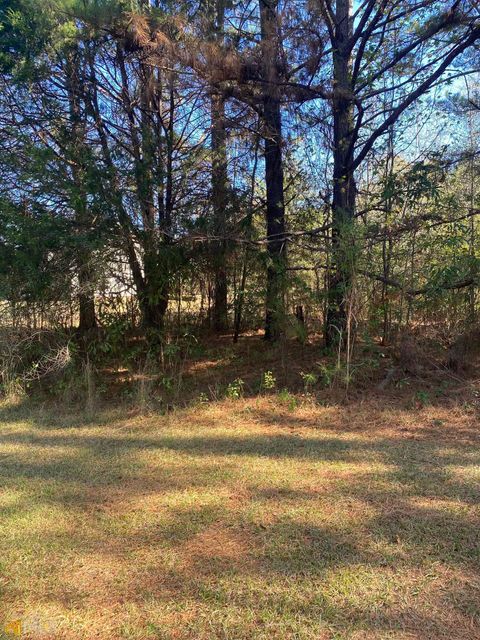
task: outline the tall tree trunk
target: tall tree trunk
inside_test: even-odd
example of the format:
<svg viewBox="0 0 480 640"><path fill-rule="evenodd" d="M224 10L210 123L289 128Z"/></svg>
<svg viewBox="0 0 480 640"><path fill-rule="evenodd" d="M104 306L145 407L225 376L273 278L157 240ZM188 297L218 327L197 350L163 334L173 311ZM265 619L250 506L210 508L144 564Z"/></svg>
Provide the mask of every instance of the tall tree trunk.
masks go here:
<svg viewBox="0 0 480 640"><path fill-rule="evenodd" d="M352 0L337 0L335 22L335 41L333 50L334 95L333 100L334 144L333 157L333 192L332 215L333 228L332 235L332 258L329 285L325 333L327 347L344 341L347 327L347 298L352 281L354 252L352 233L356 199L356 191L353 166L353 155L354 107L351 83L351 54L349 40L352 34Z"/></svg>
<svg viewBox="0 0 480 640"><path fill-rule="evenodd" d="M255 146L254 160L251 177L251 186L249 206L246 223L246 238L247 242L243 251L243 258L240 282L236 299L234 319L234 332L233 339L234 343L238 342L242 321L244 302L246 287L249 252L249 241L251 237L254 208L254 201L259 151L259 145L260 139L257 138Z"/></svg>
<svg viewBox="0 0 480 640"><path fill-rule="evenodd" d="M225 125L225 99L220 93L213 93L211 97L211 145L212 157L211 178L214 234L220 238L215 244L214 251L214 296L212 313L213 327L216 332L225 331L228 327L228 301L227 258L227 244L226 240L227 228L228 181L227 142L227 133ZM207 6L210 37L213 43L222 44L223 38L226 0L210 0Z"/></svg>
<svg viewBox="0 0 480 640"><path fill-rule="evenodd" d="M156 139L153 120L155 111L154 93L156 89L156 80L153 66L148 59L142 62L140 78L141 122L141 148L140 161L136 163L137 186L143 213L144 251L144 274L145 288L142 294L143 322L146 327L163 330L164 318L168 306L169 276L166 261L160 258L161 242L157 227L154 187L154 170L156 151Z"/></svg>
<svg viewBox="0 0 480 640"><path fill-rule="evenodd" d="M81 268L79 275L79 284L80 288L79 299L79 324L78 328L80 333L88 333L97 327L97 322L96 318L94 292L92 290L92 285L91 272Z"/></svg>
<svg viewBox="0 0 480 640"><path fill-rule="evenodd" d="M384 282L382 283L381 294L381 306L383 317L383 322L381 344L386 347L390 339L392 326L392 311L389 293L389 287L388 282L391 276L391 268L393 252L393 241L391 235L387 234L382 240L382 261ZM395 155L394 142L395 138L393 125L388 133L386 156L385 160L384 179L385 185L389 187L388 192L390 193L394 172ZM386 230L388 228L393 209L393 201L391 195L389 195L385 198L384 207L384 224Z"/></svg>
<svg viewBox="0 0 480 640"><path fill-rule="evenodd" d="M469 152L470 156L469 165L469 210L470 215L469 252L471 263L470 269L473 270L476 259L476 246L477 240L476 235L476 219L473 214L474 212L477 193L476 192L477 177L475 169L475 160L477 153L477 147L475 137L475 127L473 115L470 113L468 118L469 140ZM469 288L468 294L469 312L469 320L472 324L476 322L477 318L476 303L476 287L473 283Z"/></svg>
<svg viewBox="0 0 480 640"><path fill-rule="evenodd" d="M283 157L282 146L282 129L279 70L279 34L277 8L278 4L277 0L260 0L261 31L264 63L263 76L264 89L263 94L263 118L265 146L266 217L268 261L267 267L265 339L271 341L277 340L284 334L286 274L287 259L286 252Z"/></svg>
<svg viewBox="0 0 480 640"><path fill-rule="evenodd" d="M215 331L220 332L226 330L228 326L228 307L227 300L228 294L227 271L227 244L226 237L227 229L227 217L226 213L228 198L227 151L226 147L227 137L225 126L225 104L222 96L213 95L211 99L211 133L212 155L212 198L215 234L220 238L216 244L214 259L215 278L214 287L213 324Z"/></svg>
<svg viewBox="0 0 480 640"><path fill-rule="evenodd" d="M81 98L81 83L78 52L73 50L68 54L66 70L66 85L68 97L71 131L69 132L71 149L72 173L74 188L72 196L72 205L75 212L75 220L81 234L85 234L90 225L90 213L88 207L85 180L85 121L82 113ZM81 241L77 254L77 271L79 286L78 302L79 308L79 322L78 329L81 334L86 334L97 327L95 308L94 288L91 264L91 253L87 242Z"/></svg>

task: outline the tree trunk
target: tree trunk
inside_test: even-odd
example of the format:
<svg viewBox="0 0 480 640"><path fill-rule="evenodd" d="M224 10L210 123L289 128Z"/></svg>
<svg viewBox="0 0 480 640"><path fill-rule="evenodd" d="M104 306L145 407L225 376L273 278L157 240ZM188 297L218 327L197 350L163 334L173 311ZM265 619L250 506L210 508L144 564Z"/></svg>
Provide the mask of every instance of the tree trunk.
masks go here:
<svg viewBox="0 0 480 640"><path fill-rule="evenodd" d="M349 48L349 39L352 33L352 0L337 0L336 7L335 34L335 42L333 50L334 84L333 111L334 134L333 167L332 243L332 258L328 286L328 300L325 333L326 346L331 346L344 342L347 325L347 298L352 281L354 253L353 223L355 210L356 194L353 165L353 106L351 79L351 52Z"/></svg>
<svg viewBox="0 0 480 640"><path fill-rule="evenodd" d="M251 185L249 205L246 223L246 242L243 254L243 259L240 282L235 305L234 330L233 340L235 344L238 341L242 323L243 311L246 287L248 263L249 257L249 245L248 243L251 238L253 217L254 213L254 202L258 162L260 138L257 137L255 147L254 160L251 177Z"/></svg>
<svg viewBox="0 0 480 640"><path fill-rule="evenodd" d="M78 328L80 333L88 333L97 327L94 296L92 292L86 294L81 292L79 295L79 326ZM83 277L79 277L80 285L80 290L82 291L83 282L82 284ZM89 278L87 275L86 283L89 284Z"/></svg>
<svg viewBox="0 0 480 640"><path fill-rule="evenodd" d="M151 292L147 287L140 295L140 306L142 314L142 325L147 329L153 329L161 331L164 327L165 321L165 316L168 305L168 297L165 293L161 299L157 301L151 294ZM157 293L159 293L158 288L155 288Z"/></svg>
<svg viewBox="0 0 480 640"><path fill-rule="evenodd" d="M228 196L227 153L226 145L227 137L225 126L225 106L223 97L214 94L211 99L211 134L212 156L212 198L214 221L214 234L220 238L216 243L214 254L215 279L214 284L213 321L214 330L218 332L226 330L228 326L228 306L227 302L228 290L226 260L227 256L226 227L226 212Z"/></svg>
<svg viewBox="0 0 480 640"><path fill-rule="evenodd" d="M79 68L78 53L75 49L68 54L66 70L66 83L69 105L69 113L71 130L70 135L73 187L72 194L72 207L75 212L75 220L81 234L85 234L90 225L90 214L88 206L85 182L84 150L85 144L85 120L82 113L81 96L81 79L79 75ZM78 299L79 311L79 333L86 334L97 327L92 269L90 265L91 252L85 241L85 246L78 249L77 264L79 287Z"/></svg>
<svg viewBox="0 0 480 640"><path fill-rule="evenodd" d="M267 266L265 340L277 341L284 334L286 274L287 259L286 252L284 188L281 109L278 64L279 58L277 0L260 0L261 33L262 37L264 68L263 118L265 147L266 216L268 262Z"/></svg>
<svg viewBox="0 0 480 640"><path fill-rule="evenodd" d="M95 308L95 302L94 291L92 287L92 280L90 274L83 274L79 276L80 290L78 299L79 305L79 322L78 329L80 333L87 333L97 328L97 322Z"/></svg>
<svg viewBox="0 0 480 640"><path fill-rule="evenodd" d="M381 345L386 346L390 340L392 325L392 313L389 295L389 289L388 282L391 276L391 267L393 251L393 241L391 235L382 239L382 257L384 282L382 284L381 300L383 316L383 323ZM389 130L387 152L385 171L385 180L387 184L391 183L394 173L394 163L395 159L394 146L394 131L393 127ZM392 197L389 195L386 199L385 204L384 223L386 228L388 228L388 223L393 210L393 206Z"/></svg>
<svg viewBox="0 0 480 640"><path fill-rule="evenodd" d="M143 324L149 328L162 330L164 325L164 317L168 304L168 272L162 268L160 257L160 239L157 230L156 210L154 199L154 169L156 149L156 139L153 119L155 111L154 95L155 89L155 77L154 70L149 61L145 59L141 65L140 83L141 117L141 140L136 169L137 190L142 208L143 226L144 272L144 288L142 295Z"/></svg>
<svg viewBox="0 0 480 640"><path fill-rule="evenodd" d="M211 178L213 214L213 232L219 239L214 243L213 256L214 281L212 319L215 332L225 331L228 327L228 290L227 267L227 244L226 240L227 230L228 179L227 144L227 133L225 125L225 101L223 95L213 92L211 98L211 149L212 155ZM221 45L223 41L225 10L225 0L210 0L206 6L209 34L212 43Z"/></svg>
<svg viewBox="0 0 480 640"><path fill-rule="evenodd" d="M163 330L165 315L168 305L169 283L168 256L162 252L157 225L157 213L154 201L155 193L154 185L155 171L155 160L158 141L155 135L153 119L155 111L155 95L156 81L152 65L147 58L141 63L139 78L140 85L141 121L140 136L137 131L133 106L133 101L128 91L129 84L124 51L119 45L116 53L122 79L122 91L124 106L128 118L131 148L135 166L136 189L142 216L142 232L140 236L143 252L143 280L138 279L137 290L140 284L139 303L142 314L142 323L147 328ZM166 212L160 221L165 231L168 224Z"/></svg>

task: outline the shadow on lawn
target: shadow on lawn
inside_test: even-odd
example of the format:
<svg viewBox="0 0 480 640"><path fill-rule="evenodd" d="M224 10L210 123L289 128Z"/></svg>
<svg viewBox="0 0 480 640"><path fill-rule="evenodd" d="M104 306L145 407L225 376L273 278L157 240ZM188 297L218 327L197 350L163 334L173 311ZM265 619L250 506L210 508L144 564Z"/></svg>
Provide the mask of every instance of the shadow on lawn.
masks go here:
<svg viewBox="0 0 480 640"><path fill-rule="evenodd" d="M446 448L444 442L437 443L430 440L415 441L393 438L385 438L371 441L366 438L331 437L276 434L244 436L233 433L231 437L205 433L201 436L167 435L140 437L127 433L118 436L85 435L74 430L69 434L64 428L60 433L54 431L42 432L7 431L0 435L0 444L66 449L65 455L51 461L43 461L39 455L22 463L13 455L3 458L0 475L30 478L50 478L90 482L85 465L94 467L100 484L122 480L122 458L131 456L136 452L174 452L201 459L224 457L231 460L244 457L274 459L290 459L302 462L342 462L351 464L381 462L393 467L387 474L417 495L459 499L476 503L480 498L480 484L473 482L455 480L447 466L475 467L480 465L480 449L474 450L465 444Z"/></svg>
<svg viewBox="0 0 480 640"><path fill-rule="evenodd" d="M138 430L111 434L97 433L94 423L89 432L41 427L36 430L26 432L14 426L0 434L0 445L21 445L26 448L0 456L0 486L7 487L20 483L24 495L17 503L0 508L1 519L16 516L43 503L62 506L76 518L85 511L91 513L92 527L89 533L72 531L58 543L66 543L69 553L103 554L119 567L128 569L128 593L124 583L104 585L116 597L140 604L153 598L161 602L183 599L219 607L236 606L254 610L262 606L282 617L298 616L308 626L323 620L328 628L344 634L355 628L370 634L408 632L420 639L480 637L470 623L480 625L480 592L468 580L463 586L454 582L429 596L434 599L432 612L417 606L414 596L401 605L401 598L380 604L367 598L365 604L351 601L348 591L341 597L323 591L330 571L378 571L381 576L395 576L396 572L420 572L435 563L448 570L474 575L480 564L480 523L471 510L480 500L480 483L455 472L454 468L469 469L480 465L480 451L464 443L389 437L372 439L350 435L348 429L338 437L311 430L306 434L270 433L218 435L212 430L198 437L181 430L177 434L158 432L139 437ZM119 533L104 527L107 519L115 516L118 505L127 503L135 511L135 501L150 496L205 488L219 490L229 483L246 491L232 507L231 496L219 494L217 502L168 508L169 517L161 521L149 512L138 526ZM264 463L297 464L299 479L310 478L310 486L289 487L277 476L265 487L265 479L243 469L246 462L261 470ZM322 524L311 520L311 511L320 512L329 505L347 520L321 518ZM77 606L75 589L65 602L61 580L48 597L64 600L65 606ZM348 499L366 510L352 526L348 524ZM170 567L158 561L167 550L176 558ZM151 470L145 454L155 455L160 463ZM88 598L88 590L78 588L78 599ZM382 469L369 471L365 467L372 461ZM352 465L348 475L342 475L343 465ZM47 493L42 493L45 483L55 484ZM444 617L438 613L442 606L450 612ZM264 521L258 514L273 512ZM225 590L228 579L232 581L227 596ZM275 412L267 418L275 425Z"/></svg>

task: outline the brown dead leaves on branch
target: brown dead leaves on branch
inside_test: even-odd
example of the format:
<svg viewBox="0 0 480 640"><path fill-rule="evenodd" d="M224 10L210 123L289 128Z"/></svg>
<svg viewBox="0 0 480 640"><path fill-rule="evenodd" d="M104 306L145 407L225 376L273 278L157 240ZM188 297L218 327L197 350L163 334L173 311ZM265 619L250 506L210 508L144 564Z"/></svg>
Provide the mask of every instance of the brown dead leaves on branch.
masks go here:
<svg viewBox="0 0 480 640"><path fill-rule="evenodd" d="M152 20L149 16L131 12L123 14L123 19L116 25L112 35L121 41L127 53L141 53L149 64L162 68L167 67L172 69L177 65L193 71L199 79L207 83L211 91L221 93L226 97L235 98L253 107L261 100L265 90L269 90L269 80L265 76L265 53L261 44L249 51L239 52L229 45L204 36L199 36L189 28L187 19L180 14L166 18L160 22ZM320 85L311 83L305 84L291 79L293 72L286 62L279 60L276 64L277 68L278 84L286 101L300 103L317 98L329 100L340 97L355 100L354 94L340 95L340 89L333 90ZM311 49L307 60L302 67L312 75L320 64L323 53L323 46L320 42L316 50ZM272 91L276 88L271 86Z"/></svg>

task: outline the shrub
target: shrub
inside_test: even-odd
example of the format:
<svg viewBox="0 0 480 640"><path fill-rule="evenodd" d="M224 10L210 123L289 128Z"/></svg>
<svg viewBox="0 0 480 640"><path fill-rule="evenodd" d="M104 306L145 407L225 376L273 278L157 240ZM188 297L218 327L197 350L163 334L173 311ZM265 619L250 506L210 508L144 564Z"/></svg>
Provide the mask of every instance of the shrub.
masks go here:
<svg viewBox="0 0 480 640"><path fill-rule="evenodd" d="M226 397L230 399L238 399L243 396L244 382L241 378L237 378L227 386Z"/></svg>
<svg viewBox="0 0 480 640"><path fill-rule="evenodd" d="M276 379L272 371L267 371L265 372L264 372L262 377L261 388L265 390L273 390L276 386Z"/></svg>
<svg viewBox="0 0 480 640"><path fill-rule="evenodd" d="M61 331L20 329L4 327L0 331L0 389L3 396L7 397L26 393L33 383L45 378L57 378L66 372L71 364L75 349L68 335Z"/></svg>

